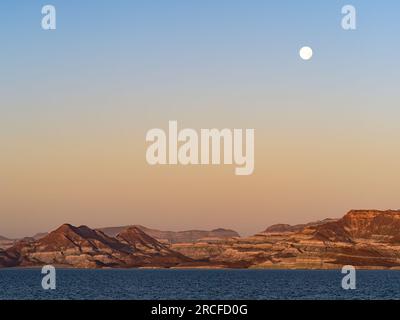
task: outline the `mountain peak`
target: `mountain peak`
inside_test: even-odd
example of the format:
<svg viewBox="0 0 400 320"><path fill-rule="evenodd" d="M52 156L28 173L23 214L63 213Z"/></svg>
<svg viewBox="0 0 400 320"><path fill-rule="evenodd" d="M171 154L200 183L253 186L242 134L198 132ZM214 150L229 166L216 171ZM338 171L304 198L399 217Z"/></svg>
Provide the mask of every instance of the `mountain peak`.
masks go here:
<svg viewBox="0 0 400 320"><path fill-rule="evenodd" d="M143 231L137 226L130 226L117 235L116 239L122 242L134 247L136 249L150 248L151 249L165 249L164 245L163 245L155 239L147 234Z"/></svg>
<svg viewBox="0 0 400 320"><path fill-rule="evenodd" d="M45 239L50 236L65 235L65 236L70 235L86 239L88 238L93 239L112 241L113 239L114 238L108 236L99 230L92 229L85 225L82 225L78 227L74 226L70 224L67 223L60 226L60 227L46 235L44 235L44 237L38 240L42 240Z"/></svg>
<svg viewBox="0 0 400 320"><path fill-rule="evenodd" d="M63 224L53 231L51 232L54 233L62 233L71 232L75 232L76 228L76 227L68 223L64 223L66 224Z"/></svg>

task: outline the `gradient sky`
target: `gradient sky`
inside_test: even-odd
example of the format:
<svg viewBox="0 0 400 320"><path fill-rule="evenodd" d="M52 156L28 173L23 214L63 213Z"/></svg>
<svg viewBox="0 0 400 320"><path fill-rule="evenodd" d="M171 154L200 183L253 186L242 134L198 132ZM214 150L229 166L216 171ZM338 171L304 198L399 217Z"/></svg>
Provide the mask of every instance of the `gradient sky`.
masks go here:
<svg viewBox="0 0 400 320"><path fill-rule="evenodd" d="M400 170L399 43L400 26L398 1L242 0L144 0L140 1L60 0L38 1L7 0L0 3L0 235L12 237L24 236L52 229L65 222L93 227L140 224L155 228L174 230L228 227L245 234L255 233L274 223L299 223L329 217L340 217L352 208L399 209ZM167 128L168 120L177 120L181 128L256 128L255 174L245 177L235 176L230 166L152 167L147 165L145 135L150 128ZM357 7L357 31L344 31L341 27L341 7L349 2ZM52 3L57 8L57 31L41 30L41 6ZM306 63L299 58L298 51L305 44L314 49L314 58Z"/></svg>

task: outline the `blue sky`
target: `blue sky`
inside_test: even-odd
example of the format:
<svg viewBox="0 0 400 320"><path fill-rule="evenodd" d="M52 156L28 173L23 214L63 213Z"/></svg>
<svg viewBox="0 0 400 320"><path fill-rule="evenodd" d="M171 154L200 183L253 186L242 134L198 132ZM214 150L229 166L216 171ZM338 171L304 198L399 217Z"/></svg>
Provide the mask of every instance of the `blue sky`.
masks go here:
<svg viewBox="0 0 400 320"><path fill-rule="evenodd" d="M118 204L119 211L109 217L105 214L98 221L99 226L135 223L162 228L231 227L251 234L274 222L302 222L339 215L351 208L395 208L398 204L399 174L400 148L396 147L400 135L399 120L400 26L400 2L393 0L374 1L268 0L102 0L12 0L2 0L0 5L0 145L3 151L0 166L3 170L0 185L0 212L8 212L0 228L0 233L18 234L44 230L65 222L92 224L94 212L110 212ZM205 176L216 189L233 188L232 194L224 193L216 199L212 189L191 190L177 177L151 171L143 163L145 151L144 135L148 129L165 126L168 120L176 120L183 125L196 128L223 127L256 128L256 171L251 184L237 185L222 173ZM357 8L357 31L344 31L341 27L341 7L348 3ZM41 7L47 4L55 5L57 12L57 31L41 30ZM306 62L299 59L298 50L305 45L313 47L315 57ZM173 191L189 192L190 206L180 205ZM168 212L168 221L161 221L159 226L152 225L151 217L161 211ZM161 187L166 181L172 185L182 183L181 187L166 194ZM134 205L128 192L141 185ZM81 188L67 189L71 178L75 178ZM201 219L201 212L214 212L213 219ZM166 201L144 201L153 194ZM26 230L19 229L21 217L27 220ZM148 176L160 189L146 186ZM100 183L96 180L103 176L114 180ZM183 215L191 210L192 214L186 221ZM28 219L24 205L33 215ZM202 202L196 202L194 195L201 196ZM136 176L124 175L134 169ZM261 228L246 221L263 224ZM142 209L133 217L128 214Z"/></svg>

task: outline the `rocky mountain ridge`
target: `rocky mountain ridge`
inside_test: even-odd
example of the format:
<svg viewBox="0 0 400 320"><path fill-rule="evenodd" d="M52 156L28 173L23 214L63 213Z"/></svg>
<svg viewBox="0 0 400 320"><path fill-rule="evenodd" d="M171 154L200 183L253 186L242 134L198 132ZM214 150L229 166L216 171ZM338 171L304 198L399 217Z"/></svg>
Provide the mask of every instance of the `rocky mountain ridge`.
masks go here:
<svg viewBox="0 0 400 320"><path fill-rule="evenodd" d="M336 269L348 264L359 268L374 269L400 269L400 243L399 239L400 231L400 211L390 210L386 211L370 210L352 210L341 219L303 225L295 228L280 228L281 232L274 227L251 237L230 239L210 242L205 241L192 244L178 244L171 246L174 250L194 259L206 259L211 262L228 266L240 266L246 268L310 269Z"/></svg>
<svg viewBox="0 0 400 320"><path fill-rule="evenodd" d="M115 238L108 236L100 231L91 229L86 226L75 227L69 224L65 224L41 239L34 241L21 241L0 253L0 265L7 267L24 267L48 264L80 268L96 268L117 267L121 268L140 267L171 267L191 260L165 246L136 228L129 228Z"/></svg>
<svg viewBox="0 0 400 320"><path fill-rule="evenodd" d="M0 266L7 267L39 266L49 264L80 268L122 268L145 267L168 268L268 268L291 269L335 269L349 264L358 268L371 269L400 269L400 210L352 210L340 219L329 219L317 222L293 226L285 225L275 225L258 234L248 237L202 238L188 242L174 242L166 243L155 238L137 226L126 227L113 238L100 230L91 229L85 226L77 227L66 224L38 240L30 239L17 242L14 246L0 252Z"/></svg>

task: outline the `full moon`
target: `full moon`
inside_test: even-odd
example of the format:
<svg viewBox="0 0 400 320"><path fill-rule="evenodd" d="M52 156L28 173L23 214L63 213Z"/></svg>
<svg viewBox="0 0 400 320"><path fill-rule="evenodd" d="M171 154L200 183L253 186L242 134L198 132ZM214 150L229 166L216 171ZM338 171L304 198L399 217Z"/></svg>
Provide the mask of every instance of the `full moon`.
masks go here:
<svg viewBox="0 0 400 320"><path fill-rule="evenodd" d="M302 47L299 52L300 57L304 60L310 60L312 58L313 54L313 50L309 47L305 46L306 47Z"/></svg>

